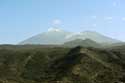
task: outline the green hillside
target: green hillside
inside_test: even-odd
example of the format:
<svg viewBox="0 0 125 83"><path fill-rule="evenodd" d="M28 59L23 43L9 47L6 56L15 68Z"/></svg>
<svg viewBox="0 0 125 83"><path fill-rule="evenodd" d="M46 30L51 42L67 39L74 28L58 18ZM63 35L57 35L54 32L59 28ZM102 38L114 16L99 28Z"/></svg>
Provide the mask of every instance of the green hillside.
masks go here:
<svg viewBox="0 0 125 83"><path fill-rule="evenodd" d="M0 46L0 83L118 83L122 82L125 83L125 79L124 81L125 75L125 65L124 61L125 59L121 57L125 54L118 50L106 50L89 47L80 47L80 46L73 48L68 48L56 46L37 46L31 45L23 46L3 45L5 46ZM117 54L120 52L122 54Z"/></svg>

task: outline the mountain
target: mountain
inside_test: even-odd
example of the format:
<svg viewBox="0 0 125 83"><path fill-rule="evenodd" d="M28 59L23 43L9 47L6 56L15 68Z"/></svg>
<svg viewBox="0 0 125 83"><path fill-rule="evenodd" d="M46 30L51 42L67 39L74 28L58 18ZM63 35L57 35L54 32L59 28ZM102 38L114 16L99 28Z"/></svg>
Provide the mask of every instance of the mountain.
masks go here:
<svg viewBox="0 0 125 83"><path fill-rule="evenodd" d="M88 39L90 39L98 43L105 44L109 44L121 42L119 40L113 39L109 37L103 35L94 31L83 31L85 32L81 32L76 34L72 34L68 36L67 37L68 40L73 40L77 38L82 39L83 39L83 40L87 38Z"/></svg>
<svg viewBox="0 0 125 83"><path fill-rule="evenodd" d="M96 42L89 39L81 40L83 39L77 39L67 42L64 43L63 46L70 47L82 46L85 47L93 47L97 48L101 47L101 45L97 43Z"/></svg>
<svg viewBox="0 0 125 83"><path fill-rule="evenodd" d="M52 28L47 31L49 32L45 32L32 37L21 42L18 44L55 44L53 45L62 44L65 42L71 41L77 39L83 39L81 40L89 39L98 43L105 44L109 44L121 42L119 40L113 39L102 35L96 32L92 31L88 31L76 33L66 31L56 28Z"/></svg>
<svg viewBox="0 0 125 83"><path fill-rule="evenodd" d="M70 48L54 47L53 48L49 47L44 47L40 45L34 47L33 45L28 46L22 45L24 46L15 46L9 45L11 46L0 46L0 83L49 83L124 83L125 81L125 58L121 58L125 55L123 54L117 54L122 51L116 50L108 50L93 48L87 48L79 46L74 48Z"/></svg>
<svg viewBox="0 0 125 83"><path fill-rule="evenodd" d="M120 57L121 61L121 62L125 64L125 44L123 45L115 46L107 48L105 49L109 49L108 50L113 52L114 53L118 56ZM124 64L124 66L125 66L125 65Z"/></svg>
<svg viewBox="0 0 125 83"><path fill-rule="evenodd" d="M120 43L115 43L110 45L110 47L114 47L121 46L125 46L125 42L118 42Z"/></svg>
<svg viewBox="0 0 125 83"><path fill-rule="evenodd" d="M115 43L102 45L104 47L102 48L109 49L120 47L124 47L125 46L125 42L117 42L119 43Z"/></svg>
<svg viewBox="0 0 125 83"><path fill-rule="evenodd" d="M56 79L58 79L65 83L65 82L76 83L109 83L120 83L125 82L124 78L125 78L123 73L125 73L124 70L125 69L124 66L125 65L117 55L109 51L96 49L91 49L93 48L88 49L88 48L77 47L72 49L71 49L67 55L59 59L54 61L50 67L50 69L53 69L50 71L54 76L56 73Z"/></svg>
<svg viewBox="0 0 125 83"><path fill-rule="evenodd" d="M68 32L55 28L51 29L49 29L48 32L45 32L41 34L39 34L30 38L25 40L19 43L22 44L63 44L61 43L65 42L65 37L71 33L69 32Z"/></svg>

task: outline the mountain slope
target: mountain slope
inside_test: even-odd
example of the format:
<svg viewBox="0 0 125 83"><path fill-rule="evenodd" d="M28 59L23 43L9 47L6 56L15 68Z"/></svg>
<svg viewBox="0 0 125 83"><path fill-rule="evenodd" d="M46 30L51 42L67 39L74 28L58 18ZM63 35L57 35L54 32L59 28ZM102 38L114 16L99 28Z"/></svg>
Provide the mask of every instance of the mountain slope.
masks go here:
<svg viewBox="0 0 125 83"><path fill-rule="evenodd" d="M53 29L51 30L47 31L49 32L45 32L41 34L34 36L19 43L22 44L63 44L61 43L65 42L65 37L71 33L69 32L68 32L58 29Z"/></svg>
<svg viewBox="0 0 125 83"><path fill-rule="evenodd" d="M0 82L2 83L6 81L8 83L53 83L51 82L58 83L60 82L65 83L118 83L125 82L124 77L125 79L125 62L124 64L125 58L120 58L125 55L123 54L116 54L119 53L119 50L108 50L92 48L78 47L73 48L49 47L44 47L39 45L37 49L37 46L34 47L30 46L21 46L18 48L16 48L20 46L3 46L0 49Z"/></svg>
<svg viewBox="0 0 125 83"><path fill-rule="evenodd" d="M113 47L125 46L125 42L121 42L117 43L111 44L108 46L106 47L112 48L110 47L114 48Z"/></svg>
<svg viewBox="0 0 125 83"><path fill-rule="evenodd" d="M109 48L105 48L107 49L114 52L116 55L120 57L122 62L125 64L125 45L121 45L119 46L114 46Z"/></svg>
<svg viewBox="0 0 125 83"><path fill-rule="evenodd" d="M79 39L83 39L83 40L87 38L92 40L98 43L105 44L109 44L121 42L118 40L116 40L109 37L107 37L99 33L92 31L83 31L85 32L81 32L77 34L73 34L68 36L67 39L69 40L73 40L79 38Z"/></svg>
<svg viewBox="0 0 125 83"><path fill-rule="evenodd" d="M96 32L90 31L88 31L77 33L70 32L62 30L55 28L53 29L52 29L47 32L45 32L41 34L34 36L19 43L20 44L55 44L53 45L57 44L55 45L60 44L64 44L62 43L67 42L77 39L83 39L81 40L89 39L98 43L105 44L109 44L116 43L120 42L120 41L104 36Z"/></svg>
<svg viewBox="0 0 125 83"><path fill-rule="evenodd" d="M67 82L72 83L79 83L77 82L84 83L115 83L124 82L124 81L120 79L122 79L124 78L123 73L122 75L124 69L123 69L121 65L119 65L119 58L113 54L107 51L95 49L91 49L79 47L77 47L73 49L67 54L68 55L56 60L51 64L50 68L51 70L49 72L57 77L55 77L56 79L54 80L59 80L65 83Z"/></svg>
<svg viewBox="0 0 125 83"><path fill-rule="evenodd" d="M77 39L75 40L74 40L67 42L64 43L63 46L72 47L80 46L87 47L97 47L95 48L101 47L101 45L89 39L81 40L83 39Z"/></svg>

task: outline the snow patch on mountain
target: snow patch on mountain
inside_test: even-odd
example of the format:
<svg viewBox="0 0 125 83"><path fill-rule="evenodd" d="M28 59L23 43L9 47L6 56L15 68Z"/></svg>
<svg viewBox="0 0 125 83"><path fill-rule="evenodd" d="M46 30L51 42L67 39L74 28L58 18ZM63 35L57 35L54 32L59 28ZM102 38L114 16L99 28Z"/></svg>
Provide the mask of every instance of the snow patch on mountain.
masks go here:
<svg viewBox="0 0 125 83"><path fill-rule="evenodd" d="M75 32L77 33L73 33L66 36L65 39L68 39L74 36L79 35L79 36L83 34L82 32Z"/></svg>
<svg viewBox="0 0 125 83"><path fill-rule="evenodd" d="M48 32L61 32L62 30L58 28L50 28L49 27Z"/></svg>

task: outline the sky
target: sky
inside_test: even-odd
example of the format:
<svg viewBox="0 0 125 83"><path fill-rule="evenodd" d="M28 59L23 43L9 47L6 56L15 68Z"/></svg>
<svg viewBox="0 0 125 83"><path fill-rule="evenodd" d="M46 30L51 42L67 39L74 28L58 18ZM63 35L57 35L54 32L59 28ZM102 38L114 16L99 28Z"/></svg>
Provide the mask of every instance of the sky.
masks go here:
<svg viewBox="0 0 125 83"><path fill-rule="evenodd" d="M76 32L88 31L89 30L95 31L110 37L124 41L125 41L125 0L0 0L0 44L16 44L20 42L21 41L40 33L45 32L50 28L55 27L57 27L67 31Z"/></svg>

